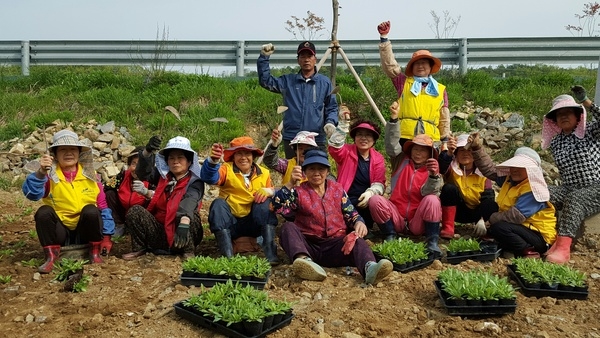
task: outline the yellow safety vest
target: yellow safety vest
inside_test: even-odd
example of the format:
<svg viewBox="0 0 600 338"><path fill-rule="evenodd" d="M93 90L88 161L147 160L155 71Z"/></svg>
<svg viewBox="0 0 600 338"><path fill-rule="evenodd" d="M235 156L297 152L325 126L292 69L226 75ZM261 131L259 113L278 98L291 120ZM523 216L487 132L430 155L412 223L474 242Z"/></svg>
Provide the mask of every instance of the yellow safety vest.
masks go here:
<svg viewBox="0 0 600 338"><path fill-rule="evenodd" d="M475 173L474 172L468 175L460 175L457 173L450 167L448 171L447 178L448 182L456 185L459 190L466 205L470 209L475 209L480 203L480 198L481 194L485 189L486 178Z"/></svg>
<svg viewBox="0 0 600 338"><path fill-rule="evenodd" d="M414 83L414 78L408 77L404 85L403 91L398 101L400 107L399 118L400 137L406 139L413 139L414 136L423 133L429 135L435 141L440 141L439 123L442 105L443 107L444 100L443 94L446 87L438 82L438 87L439 95L435 97L426 94L422 91L417 97L409 91Z"/></svg>
<svg viewBox="0 0 600 338"><path fill-rule="evenodd" d="M270 174L269 170L261 166L256 166L250 178L250 186L246 187L243 175L238 171L234 172L234 166L232 162L226 162L221 166L226 168L226 179L220 187L219 197L226 200L231 209L233 215L238 218L246 216L250 213L252 205L254 201L254 194L261 188L266 187L270 187Z"/></svg>

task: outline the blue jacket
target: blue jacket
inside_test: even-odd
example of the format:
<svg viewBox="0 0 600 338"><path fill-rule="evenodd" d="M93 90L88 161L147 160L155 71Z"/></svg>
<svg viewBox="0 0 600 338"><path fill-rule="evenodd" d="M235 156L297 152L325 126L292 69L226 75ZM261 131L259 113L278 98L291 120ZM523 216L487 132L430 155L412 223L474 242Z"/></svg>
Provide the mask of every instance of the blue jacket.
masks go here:
<svg viewBox="0 0 600 338"><path fill-rule="evenodd" d="M299 131L307 131L319 133L315 140L320 144L325 144L326 138L323 128L325 124L330 123L337 126L338 120L338 107L335 95L331 95L333 86L329 78L316 72L310 79L305 79L300 73L283 75L279 77L271 76L268 56L260 55L257 61L257 69L260 85L269 91L282 94L284 103L288 108L283 117L283 128L282 139L290 142Z"/></svg>

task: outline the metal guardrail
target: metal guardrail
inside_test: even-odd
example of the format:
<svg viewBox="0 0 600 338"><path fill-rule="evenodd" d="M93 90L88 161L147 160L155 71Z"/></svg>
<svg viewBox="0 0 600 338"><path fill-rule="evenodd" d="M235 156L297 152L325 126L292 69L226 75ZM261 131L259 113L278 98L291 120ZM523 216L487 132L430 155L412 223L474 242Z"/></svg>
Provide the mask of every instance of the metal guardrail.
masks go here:
<svg viewBox="0 0 600 338"><path fill-rule="evenodd" d="M30 65L91 65L190 66L202 67L207 66L235 67L236 75L243 76L247 68L254 68L262 44L270 42L275 45L276 51L271 58L271 67L296 66L296 49L299 41L187 41L61 40L40 40L38 41L0 41L0 65L21 65L23 75L28 75ZM517 64L540 64L579 66L598 62L600 51L600 39L593 37L560 37L532 38L485 38L392 40L393 49L400 65L406 64L415 50L427 49L440 58L444 66L457 67L463 75L469 68L485 66ZM338 42L354 66L379 66L378 40L351 40ZM331 46L330 41L315 41L318 56ZM338 62L339 66L344 66L344 62Z"/></svg>

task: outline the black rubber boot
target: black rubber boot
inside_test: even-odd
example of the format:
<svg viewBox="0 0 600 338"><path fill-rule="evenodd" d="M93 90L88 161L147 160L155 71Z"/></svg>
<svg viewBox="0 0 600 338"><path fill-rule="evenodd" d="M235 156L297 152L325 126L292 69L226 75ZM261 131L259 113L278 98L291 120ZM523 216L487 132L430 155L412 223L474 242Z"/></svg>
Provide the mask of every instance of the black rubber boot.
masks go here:
<svg viewBox="0 0 600 338"><path fill-rule="evenodd" d="M381 235L385 238L384 239L385 242L392 241L396 239L396 233L394 228L394 224L392 223L391 219L382 224L378 224L380 231Z"/></svg>
<svg viewBox="0 0 600 338"><path fill-rule="evenodd" d="M425 228L426 242L426 246L428 250L438 257L442 256L442 253L438 245L438 243L440 236L440 222L424 222Z"/></svg>
<svg viewBox="0 0 600 338"><path fill-rule="evenodd" d="M229 229L223 229L225 230L216 231L215 234L215 238L216 238L219 249L220 250L222 255L230 259L233 255L233 247L230 233Z"/></svg>
<svg viewBox="0 0 600 338"><path fill-rule="evenodd" d="M279 265L280 261L277 256L277 247L275 241L275 235L276 225L264 225L261 230L261 234L263 238L262 245L261 245L264 252L265 256L272 266Z"/></svg>

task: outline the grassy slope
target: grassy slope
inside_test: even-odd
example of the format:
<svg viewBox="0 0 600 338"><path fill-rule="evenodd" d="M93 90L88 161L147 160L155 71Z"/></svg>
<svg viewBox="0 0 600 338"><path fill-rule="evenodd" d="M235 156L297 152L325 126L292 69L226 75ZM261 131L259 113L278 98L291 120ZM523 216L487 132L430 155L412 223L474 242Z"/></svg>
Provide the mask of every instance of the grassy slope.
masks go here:
<svg viewBox="0 0 600 338"><path fill-rule="evenodd" d="M0 67L0 141L5 141L58 119L79 123L94 119L101 123L114 120L117 126L126 126L138 144L143 144L151 135L160 133L163 118L163 139L183 135L190 138L195 149L207 148L214 141L228 142L231 138L244 134L246 126L250 123L274 128L280 119L275 113L276 107L282 103L281 96L262 89L253 75L244 79L228 78L215 78L204 75L193 75L167 72L153 76L146 71L121 67L31 67L31 75L27 77L14 76L19 70L14 67ZM544 66L512 66L492 69L471 70L464 78L451 71L443 71L435 78L447 85L452 112L469 100L480 106L501 107L505 111L518 111L525 115L528 122L534 116L541 117L550 107L552 98L569 91L570 85L581 84L593 92L596 71L583 68L566 69ZM396 97L395 89L378 67L359 69L362 80L385 117L389 114L387 107ZM377 120L358 84L351 75L338 73L337 79L342 100L355 113L362 117ZM208 121L215 117L226 117L230 122L217 135L218 125ZM182 120L178 121L170 115L164 116L167 104L179 109ZM264 145L268 139L268 134L256 143Z"/></svg>

